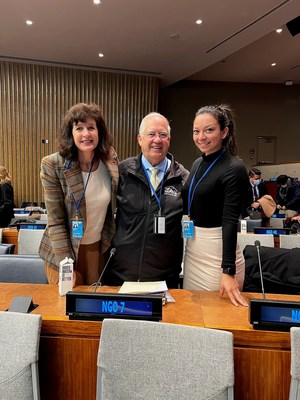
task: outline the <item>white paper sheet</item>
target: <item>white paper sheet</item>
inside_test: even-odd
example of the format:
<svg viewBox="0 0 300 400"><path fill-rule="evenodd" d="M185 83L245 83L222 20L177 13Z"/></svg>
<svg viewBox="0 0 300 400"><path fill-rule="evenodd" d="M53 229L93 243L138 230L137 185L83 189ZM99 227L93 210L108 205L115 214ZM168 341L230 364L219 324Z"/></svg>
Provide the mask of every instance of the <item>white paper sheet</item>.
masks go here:
<svg viewBox="0 0 300 400"><path fill-rule="evenodd" d="M119 293L151 293L164 292L168 290L167 286L165 281L156 281L154 282L124 282L119 291Z"/></svg>

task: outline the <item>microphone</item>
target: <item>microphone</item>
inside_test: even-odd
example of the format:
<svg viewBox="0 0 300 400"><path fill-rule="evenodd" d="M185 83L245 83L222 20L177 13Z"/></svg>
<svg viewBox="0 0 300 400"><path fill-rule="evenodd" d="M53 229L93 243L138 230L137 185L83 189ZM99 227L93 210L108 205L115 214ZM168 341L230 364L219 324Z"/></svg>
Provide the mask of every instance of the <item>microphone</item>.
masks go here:
<svg viewBox="0 0 300 400"><path fill-rule="evenodd" d="M104 274L111 259L116 253L116 248L112 248L110 251L110 254L108 259L101 273L97 282L92 285L93 286L95 286L94 290L94 294L99 286L100 288L101 286L101 280Z"/></svg>
<svg viewBox="0 0 300 400"><path fill-rule="evenodd" d="M265 292L264 289L263 278L261 262L260 251L260 241L258 240L257 239L254 243L255 247L256 245L258 259L259 267L260 277L261 281L262 293L263 300L266 300Z"/></svg>

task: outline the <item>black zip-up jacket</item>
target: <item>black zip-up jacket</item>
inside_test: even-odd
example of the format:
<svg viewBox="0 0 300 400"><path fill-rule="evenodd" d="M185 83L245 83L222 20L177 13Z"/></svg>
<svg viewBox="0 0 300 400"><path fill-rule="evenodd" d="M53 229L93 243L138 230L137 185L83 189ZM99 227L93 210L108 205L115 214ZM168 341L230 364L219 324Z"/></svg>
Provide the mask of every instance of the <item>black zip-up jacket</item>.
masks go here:
<svg viewBox="0 0 300 400"><path fill-rule="evenodd" d="M116 218L117 230L111 246L117 248L106 277L110 285L118 285L125 281L136 281L177 280L181 269L183 242L181 236L181 221L183 210L183 204L181 194L181 190L187 178L189 173L182 165L175 161L173 156L168 153L167 157L172 160L170 167L156 191L158 197L162 186L162 194L161 199L162 213L166 218L166 234L154 234L154 216L158 214L158 204L155 197L151 195L151 190L141 163L141 154L127 159L120 163L119 168L120 177L117 198L117 214Z"/></svg>

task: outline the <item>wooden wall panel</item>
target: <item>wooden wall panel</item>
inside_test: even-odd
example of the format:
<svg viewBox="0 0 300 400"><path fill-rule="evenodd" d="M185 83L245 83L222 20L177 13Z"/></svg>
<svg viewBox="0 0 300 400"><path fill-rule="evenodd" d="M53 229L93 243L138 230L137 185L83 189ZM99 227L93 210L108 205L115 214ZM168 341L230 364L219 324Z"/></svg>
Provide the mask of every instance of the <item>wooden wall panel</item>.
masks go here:
<svg viewBox="0 0 300 400"><path fill-rule="evenodd" d="M106 123L114 137L114 144L120 160L138 153L139 149L136 137L141 120L147 113L157 110L158 92L158 79L154 77L113 73L48 66L0 61L0 164L7 167L13 178L13 184L15 192L15 203L18 207L22 201L43 201L42 189L39 175L41 158L56 151L56 136L65 112L73 105L79 102L94 103L101 105ZM41 143L44 139L48 140L48 144Z"/></svg>

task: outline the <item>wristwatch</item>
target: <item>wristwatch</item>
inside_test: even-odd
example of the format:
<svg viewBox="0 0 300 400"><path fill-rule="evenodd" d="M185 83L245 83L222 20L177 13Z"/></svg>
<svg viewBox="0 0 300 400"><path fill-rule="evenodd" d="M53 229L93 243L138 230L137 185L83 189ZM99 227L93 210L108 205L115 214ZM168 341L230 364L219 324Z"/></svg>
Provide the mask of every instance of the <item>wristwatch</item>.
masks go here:
<svg viewBox="0 0 300 400"><path fill-rule="evenodd" d="M231 267L227 268L223 268L223 273L229 275L234 276L236 273L236 269L234 267Z"/></svg>

